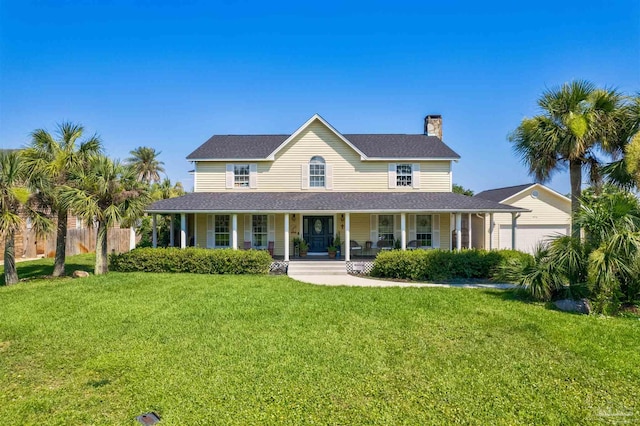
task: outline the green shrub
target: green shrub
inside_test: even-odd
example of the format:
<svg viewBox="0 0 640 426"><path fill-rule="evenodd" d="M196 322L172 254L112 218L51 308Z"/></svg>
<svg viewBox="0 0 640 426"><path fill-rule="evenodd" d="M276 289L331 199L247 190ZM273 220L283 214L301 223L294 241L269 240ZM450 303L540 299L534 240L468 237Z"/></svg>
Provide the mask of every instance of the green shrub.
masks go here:
<svg viewBox="0 0 640 426"><path fill-rule="evenodd" d="M377 277L403 279L423 281L429 280L470 279L494 279L502 265L512 262L527 262L532 257L527 254L511 250L489 251L473 249L458 252L439 250L421 250L405 251L395 250L382 252L376 257L371 275Z"/></svg>
<svg viewBox="0 0 640 426"><path fill-rule="evenodd" d="M202 274L268 274L272 259L268 252L256 250L245 250L188 248L184 249L174 248L139 248L129 252L110 255L110 269L114 271L127 272L182 272Z"/></svg>

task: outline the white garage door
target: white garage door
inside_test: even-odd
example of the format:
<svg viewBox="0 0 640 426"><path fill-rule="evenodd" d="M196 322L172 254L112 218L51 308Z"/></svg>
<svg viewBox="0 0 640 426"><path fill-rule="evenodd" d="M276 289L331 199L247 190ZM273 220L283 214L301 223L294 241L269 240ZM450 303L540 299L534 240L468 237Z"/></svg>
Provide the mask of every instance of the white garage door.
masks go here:
<svg viewBox="0 0 640 426"><path fill-rule="evenodd" d="M516 249L525 252L532 253L538 244L547 240L552 237L556 237L558 234L569 235L569 225L518 225L516 231ZM512 240L511 225L501 225L499 238L501 249L510 249Z"/></svg>

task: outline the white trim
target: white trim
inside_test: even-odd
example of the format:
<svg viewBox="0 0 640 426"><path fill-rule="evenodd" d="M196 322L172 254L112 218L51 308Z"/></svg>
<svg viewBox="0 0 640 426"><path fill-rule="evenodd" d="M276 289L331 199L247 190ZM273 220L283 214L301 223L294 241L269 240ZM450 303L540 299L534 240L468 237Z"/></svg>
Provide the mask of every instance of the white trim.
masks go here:
<svg viewBox="0 0 640 426"><path fill-rule="evenodd" d="M393 213L400 214L401 212L430 214L433 213L453 213L457 212L466 213L510 213L514 212L519 213L528 213L532 210L522 208L504 209L386 209L372 208L370 209L348 209L351 213ZM241 213L247 213L254 212L264 214L275 213L279 214L286 213L302 213L312 215L316 214L327 215L343 212L345 210L299 210L301 209L291 210L282 209L276 210L250 210L250 211L234 209L235 210L194 210L184 211L184 213L226 214ZM147 210L147 213L154 214L181 214L182 212L178 210Z"/></svg>
<svg viewBox="0 0 640 426"><path fill-rule="evenodd" d="M197 216L194 212L193 216L194 220L194 247L198 247L198 243L197 239L198 231L197 233L198 228L197 225L198 223Z"/></svg>
<svg viewBox="0 0 640 426"><path fill-rule="evenodd" d="M403 162L422 161L452 161L459 162L460 157L367 157L362 154L360 158L363 161L386 161L384 162L393 161ZM259 158L209 158L187 159L187 161L194 162L227 162L231 161L236 162L270 162L275 161L275 158L271 158L271 153L269 157ZM346 142L355 150L359 153L362 153L349 142Z"/></svg>
<svg viewBox="0 0 640 426"><path fill-rule="evenodd" d="M302 132L316 120L320 121L324 125L336 135L340 139L350 147L362 157L360 158L367 158L365 154L362 152L349 141L339 132L318 114L316 113L293 133L279 146L266 158L271 161L275 160L275 155L286 146Z"/></svg>
<svg viewBox="0 0 640 426"><path fill-rule="evenodd" d="M403 162L426 161L457 161L461 158L447 157L369 157L365 158L361 157L361 160L366 161L388 161Z"/></svg>
<svg viewBox="0 0 640 426"><path fill-rule="evenodd" d="M542 189L547 191L554 195L558 196L560 198L564 201L571 203L571 199L567 197L550 188L538 183L535 183L522 190L504 199L499 203L505 203L506 201L516 197L529 190L535 187L538 189ZM501 188L495 188L498 189L503 189Z"/></svg>
<svg viewBox="0 0 640 426"><path fill-rule="evenodd" d="M236 162L261 162L270 161L265 158L238 158L232 157L234 158L207 158L191 159L187 158L187 161L194 162L227 162L231 161Z"/></svg>

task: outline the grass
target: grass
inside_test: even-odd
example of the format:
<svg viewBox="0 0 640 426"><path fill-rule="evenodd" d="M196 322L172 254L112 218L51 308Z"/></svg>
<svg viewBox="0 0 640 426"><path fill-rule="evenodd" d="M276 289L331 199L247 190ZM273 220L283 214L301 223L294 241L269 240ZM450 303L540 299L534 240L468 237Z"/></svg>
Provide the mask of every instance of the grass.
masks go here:
<svg viewBox="0 0 640 426"><path fill-rule="evenodd" d="M53 272L53 258L44 258L36 260L16 263L20 280L27 280L44 276L50 276ZM81 270L93 273L95 262L95 254L81 254L83 255L70 256L65 263L65 273L70 276L76 270ZM4 267L0 265L0 272L2 272L0 279L0 285L5 283L4 278Z"/></svg>
<svg viewBox="0 0 640 426"><path fill-rule="evenodd" d="M111 273L107 276L79 279L35 280L0 289L0 423L6 424L136 424L135 416L148 411L157 411L165 425L202 424L601 424L640 422L640 323L639 319L570 315L519 301L511 293L479 290L419 288L342 288L305 285L285 277L203 276L184 274Z"/></svg>

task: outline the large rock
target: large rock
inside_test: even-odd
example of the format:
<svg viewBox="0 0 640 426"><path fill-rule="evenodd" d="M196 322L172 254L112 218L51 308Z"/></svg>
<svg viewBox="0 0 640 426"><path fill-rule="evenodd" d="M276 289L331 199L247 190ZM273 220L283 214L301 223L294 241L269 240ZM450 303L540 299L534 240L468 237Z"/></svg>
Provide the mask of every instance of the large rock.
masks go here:
<svg viewBox="0 0 640 426"><path fill-rule="evenodd" d="M72 276L75 278L84 278L89 277L90 274L88 272L80 270L77 270L73 272Z"/></svg>
<svg viewBox="0 0 640 426"><path fill-rule="evenodd" d="M569 299L562 299L554 302L555 307L561 311L570 312L575 312L585 314L591 314L591 308L588 299L573 300Z"/></svg>

